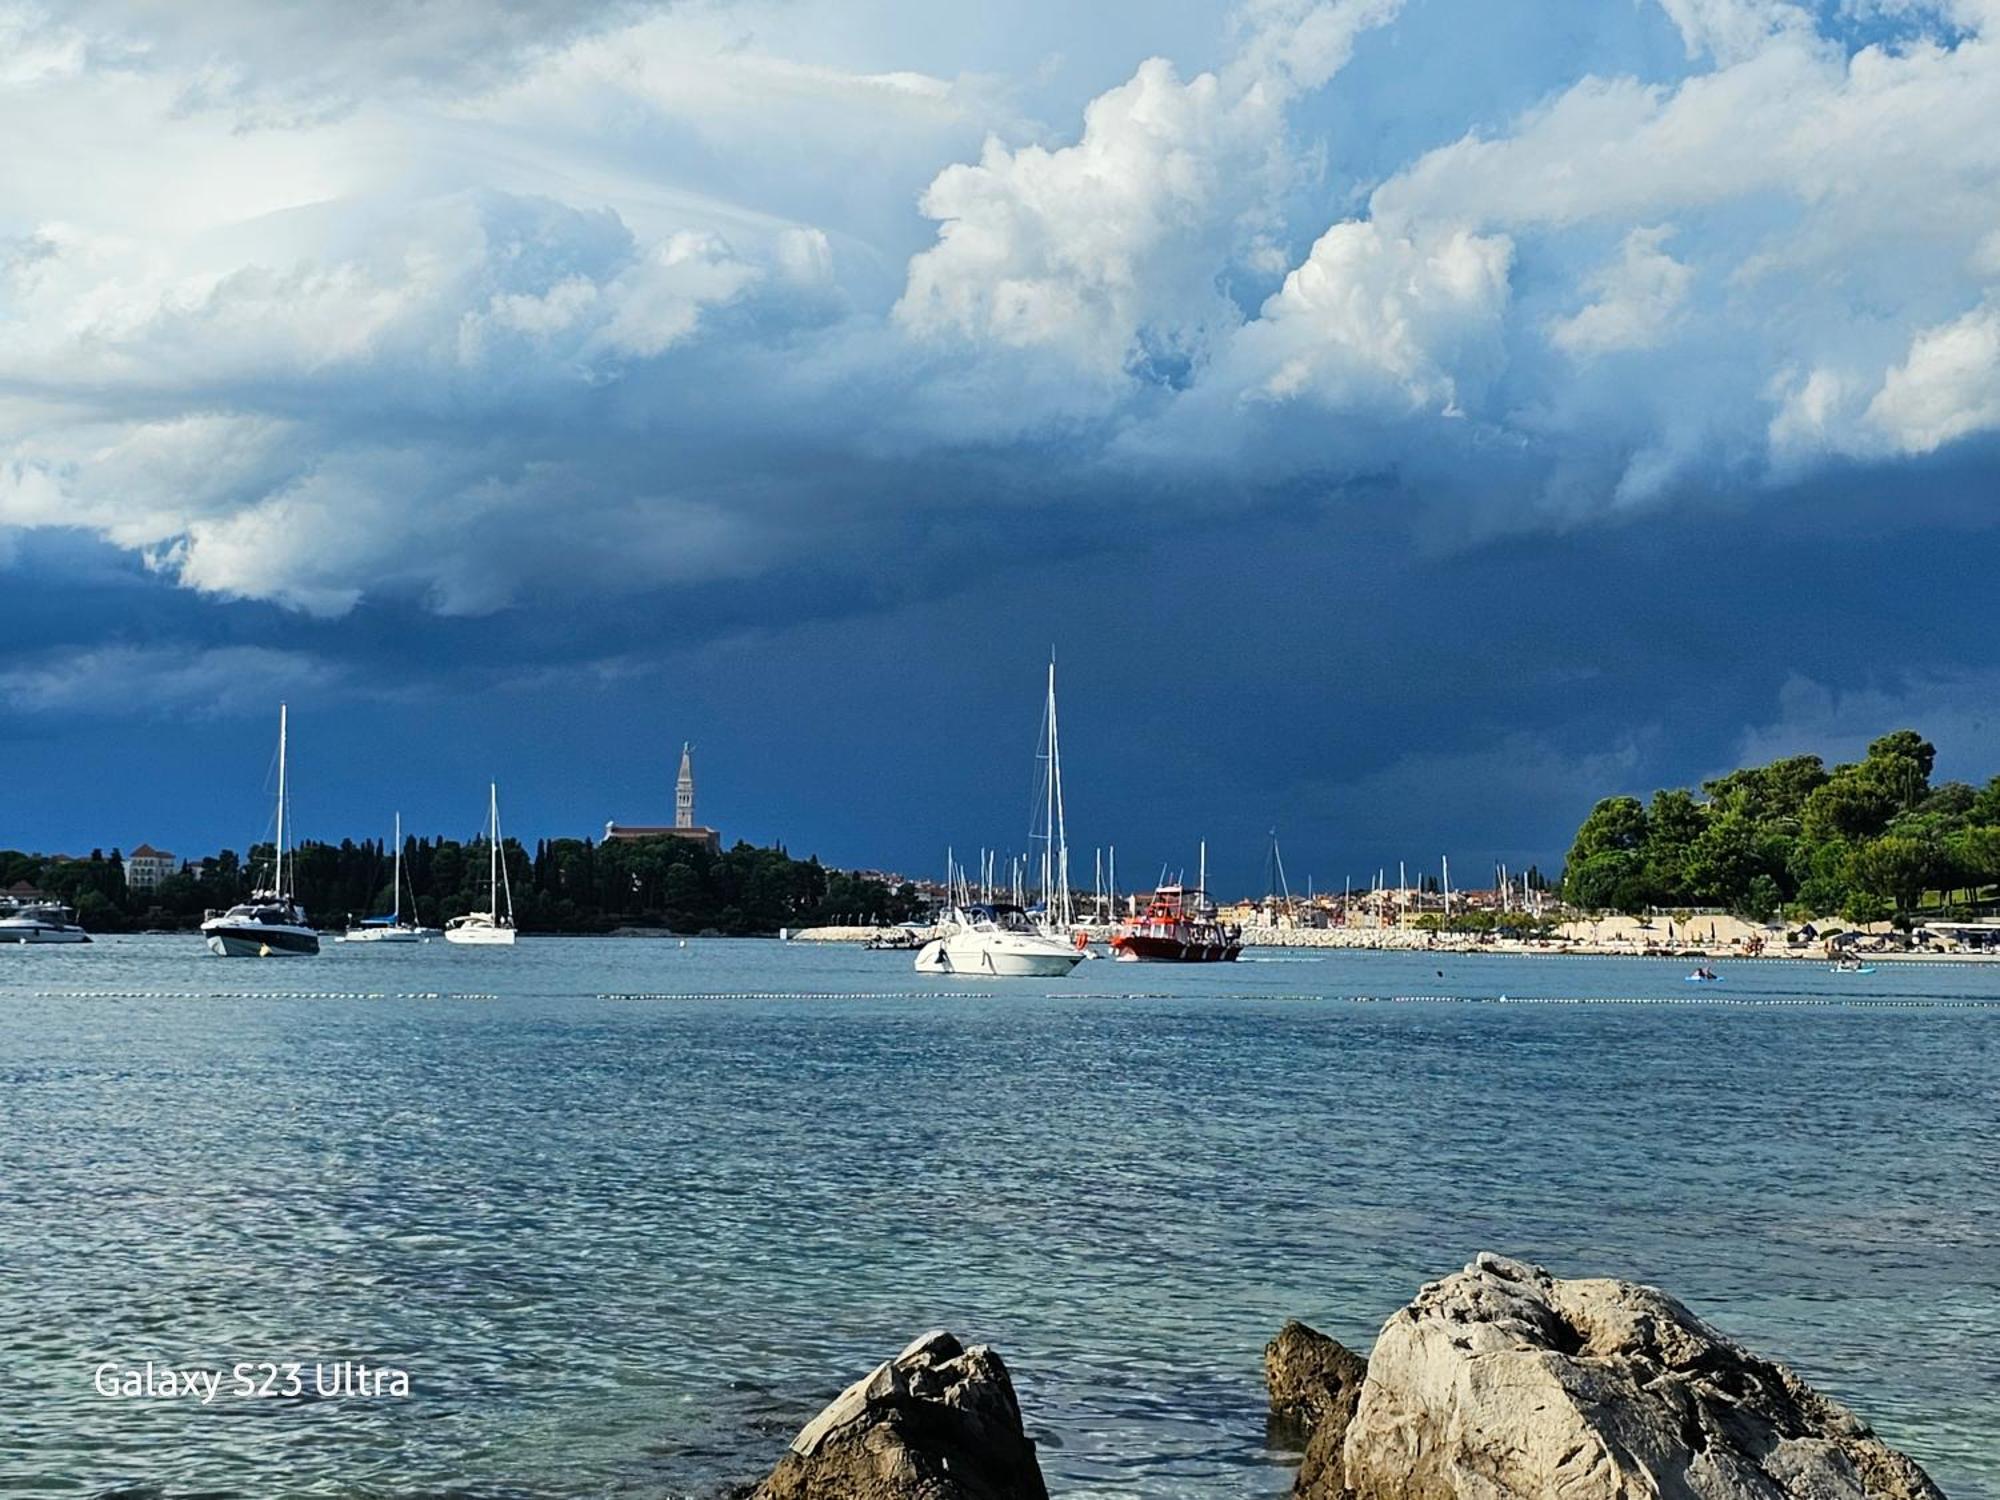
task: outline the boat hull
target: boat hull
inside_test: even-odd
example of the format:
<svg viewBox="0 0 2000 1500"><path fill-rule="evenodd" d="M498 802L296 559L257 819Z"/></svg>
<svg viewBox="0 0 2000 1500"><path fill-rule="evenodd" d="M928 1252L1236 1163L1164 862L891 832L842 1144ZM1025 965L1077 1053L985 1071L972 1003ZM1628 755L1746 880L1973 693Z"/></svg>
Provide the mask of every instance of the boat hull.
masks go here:
<svg viewBox="0 0 2000 1500"><path fill-rule="evenodd" d="M997 977L1061 977L1070 973L1085 956L1074 949L1065 950L1052 945L1047 949L963 943L955 944L947 939L928 942L919 953L914 965L919 972L982 978Z"/></svg>
<svg viewBox="0 0 2000 1500"><path fill-rule="evenodd" d="M89 943L91 939L88 933L78 928L62 928L39 925L24 925L13 927L0 926L0 945L15 944L70 944Z"/></svg>
<svg viewBox="0 0 2000 1500"><path fill-rule="evenodd" d="M1195 963L1234 961L1240 954L1242 944L1234 942L1192 942L1176 938L1122 934L1113 937L1111 945L1115 959L1126 962Z"/></svg>
<svg viewBox="0 0 2000 1500"><path fill-rule="evenodd" d="M288 926L247 924L227 926L205 923L203 932L208 950L218 957L296 957L317 955L320 951L320 937L315 930Z"/></svg>
<svg viewBox="0 0 2000 1500"><path fill-rule="evenodd" d="M510 927L462 927L458 928L447 928L444 934L445 941L451 944L473 946L512 946L516 941L516 930Z"/></svg>
<svg viewBox="0 0 2000 1500"><path fill-rule="evenodd" d="M400 944L413 944L424 940L423 935L414 929L400 928L372 928L350 930L336 940L343 943Z"/></svg>

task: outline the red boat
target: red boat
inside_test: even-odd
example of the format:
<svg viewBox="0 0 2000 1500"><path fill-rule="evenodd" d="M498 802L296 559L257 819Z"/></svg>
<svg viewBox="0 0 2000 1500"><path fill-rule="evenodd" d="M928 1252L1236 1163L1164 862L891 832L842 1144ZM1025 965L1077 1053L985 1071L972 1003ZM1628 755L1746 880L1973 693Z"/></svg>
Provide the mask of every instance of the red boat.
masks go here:
<svg viewBox="0 0 2000 1500"><path fill-rule="evenodd" d="M1110 942L1114 957L1122 961L1165 962L1218 962L1235 960L1241 952L1241 928L1220 924L1201 891L1190 893L1177 884L1156 889L1143 914L1119 925Z"/></svg>

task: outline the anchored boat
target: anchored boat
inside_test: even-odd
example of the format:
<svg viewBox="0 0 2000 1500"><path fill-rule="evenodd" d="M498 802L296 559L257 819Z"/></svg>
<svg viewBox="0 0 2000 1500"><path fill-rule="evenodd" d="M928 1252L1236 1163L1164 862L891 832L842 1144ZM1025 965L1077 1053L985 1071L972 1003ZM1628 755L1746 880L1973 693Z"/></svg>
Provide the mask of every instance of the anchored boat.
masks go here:
<svg viewBox="0 0 2000 1500"><path fill-rule="evenodd" d="M200 927L209 951L219 956L279 957L317 955L321 940L294 896L293 862L287 843L287 707L281 704L278 761L278 791L273 880L270 888L254 891L249 899L219 914L211 911Z"/></svg>
<svg viewBox="0 0 2000 1500"><path fill-rule="evenodd" d="M497 786L490 784L490 819L489 840L490 862L489 909L454 918L447 922L444 934L446 942L463 945L513 945L516 941L510 882L505 869L497 805Z"/></svg>
<svg viewBox="0 0 2000 1500"><path fill-rule="evenodd" d="M422 927L413 917L406 920L400 911L400 900L403 890L402 858L402 842L399 812L395 818L395 862L392 883L392 913L386 916L368 917L351 927L336 940L343 943L387 943L408 944L426 941L430 930ZM415 894L412 888L413 909L415 905Z"/></svg>
<svg viewBox="0 0 2000 1500"><path fill-rule="evenodd" d="M33 902L26 904L0 906L0 944L71 944L90 943L88 932L76 923L74 909L56 902Z"/></svg>
<svg viewBox="0 0 2000 1500"><path fill-rule="evenodd" d="M1143 913L1119 925L1110 943L1115 959L1131 962L1220 962L1236 960L1242 950L1241 928L1221 923L1205 889L1205 842L1201 849L1201 875L1196 887L1190 891L1178 883L1164 884L1155 890Z"/></svg>
<svg viewBox="0 0 2000 1500"><path fill-rule="evenodd" d="M992 903L971 903L954 908L941 925L949 929L946 934L925 944L914 964L919 972L985 977L1065 976L1086 957L1076 946L1038 931L1020 906Z"/></svg>
<svg viewBox="0 0 2000 1500"><path fill-rule="evenodd" d="M1240 928L1220 923L1202 891L1188 891L1178 884L1163 885L1154 892L1143 913L1119 926L1110 942L1114 957L1122 961L1161 962L1209 962L1234 961L1242 949Z"/></svg>

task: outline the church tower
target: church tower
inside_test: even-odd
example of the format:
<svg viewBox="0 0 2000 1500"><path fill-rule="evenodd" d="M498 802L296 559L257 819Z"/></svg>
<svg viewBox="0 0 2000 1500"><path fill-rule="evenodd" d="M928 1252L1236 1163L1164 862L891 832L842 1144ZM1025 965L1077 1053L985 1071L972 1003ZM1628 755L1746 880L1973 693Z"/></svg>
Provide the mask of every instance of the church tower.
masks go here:
<svg viewBox="0 0 2000 1500"><path fill-rule="evenodd" d="M682 829L691 829L695 826L694 817L694 780L691 761L691 744L684 742L675 792L675 827Z"/></svg>

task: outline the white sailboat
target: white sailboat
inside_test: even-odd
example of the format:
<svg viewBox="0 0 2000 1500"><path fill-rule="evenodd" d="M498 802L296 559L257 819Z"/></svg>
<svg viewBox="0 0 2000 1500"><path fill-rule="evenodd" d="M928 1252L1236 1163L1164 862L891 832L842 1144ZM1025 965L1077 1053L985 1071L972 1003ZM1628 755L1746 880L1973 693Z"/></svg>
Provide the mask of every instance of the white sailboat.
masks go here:
<svg viewBox="0 0 2000 1500"><path fill-rule="evenodd" d="M269 888L254 891L249 899L220 914L211 911L200 927L209 951L219 956L277 957L317 955L320 950L319 935L296 900L293 885L293 860L288 847L286 822L288 807L287 768L288 708L281 703L278 761L278 787L273 880Z"/></svg>
<svg viewBox="0 0 2000 1500"><path fill-rule="evenodd" d="M497 786L490 784L490 815L489 838L490 861L489 910L470 913L450 920L446 925L444 935L447 942L465 945L513 945L516 940L510 883L505 869L497 804Z"/></svg>
<svg viewBox="0 0 2000 1500"><path fill-rule="evenodd" d="M1038 930L1045 936L1064 943L1073 943L1077 924L1072 902L1062 783L1054 662L1049 663L1042 740L1037 757L1042 761L1039 816L1032 838L1040 842Z"/></svg>
<svg viewBox="0 0 2000 1500"><path fill-rule="evenodd" d="M336 940L343 943L382 943L411 944L428 940L429 929L423 928L413 917L405 921L400 909L400 902L403 891L402 854L403 842L400 826L400 813L396 813L394 834L395 860L392 888L392 913L387 916L365 918L350 928ZM415 905L415 894L412 888L413 909Z"/></svg>

